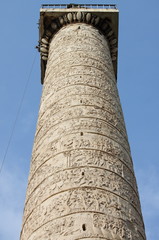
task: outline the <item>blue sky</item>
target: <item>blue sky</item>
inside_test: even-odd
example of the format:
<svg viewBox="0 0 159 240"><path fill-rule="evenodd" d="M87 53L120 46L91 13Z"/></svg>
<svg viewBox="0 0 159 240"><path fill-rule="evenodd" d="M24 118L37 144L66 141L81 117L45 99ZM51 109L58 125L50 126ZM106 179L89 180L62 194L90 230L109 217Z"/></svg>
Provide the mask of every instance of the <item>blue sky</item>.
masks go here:
<svg viewBox="0 0 159 240"><path fill-rule="evenodd" d="M40 68L39 55L35 50L38 40L38 30L39 8L42 3L61 3L61 1L15 0L13 1L2 1L1 5L0 24L1 33L0 42L0 50L1 54L0 61L1 70L0 91L0 107L1 111L0 126L0 163L2 162L13 126L18 108L30 71L33 60L36 53L36 59L29 83L10 146L8 150L3 168L0 177L0 239L5 240L18 240L20 232L29 169L30 159L36 124L42 87L40 83ZM159 240L159 155L159 99L158 95L159 87L158 75L159 63L159 32L158 28L159 20L159 0L153 0L149 1L141 0L110 0L108 1L98 1L98 3L116 3L120 12L119 37L118 80L118 87L125 118L134 164L140 195L147 236L147 240ZM86 3L81 0L80 3ZM90 3L96 3L94 0ZM62 3L70 3L66 1Z"/></svg>

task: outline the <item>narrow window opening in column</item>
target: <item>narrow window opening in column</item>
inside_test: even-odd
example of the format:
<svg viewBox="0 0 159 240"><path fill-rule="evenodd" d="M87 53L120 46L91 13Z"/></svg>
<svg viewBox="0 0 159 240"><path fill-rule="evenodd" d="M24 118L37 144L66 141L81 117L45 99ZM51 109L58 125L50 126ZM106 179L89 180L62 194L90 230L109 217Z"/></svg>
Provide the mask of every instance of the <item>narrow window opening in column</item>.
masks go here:
<svg viewBox="0 0 159 240"><path fill-rule="evenodd" d="M84 223L82 226L83 231L86 231L86 225Z"/></svg>

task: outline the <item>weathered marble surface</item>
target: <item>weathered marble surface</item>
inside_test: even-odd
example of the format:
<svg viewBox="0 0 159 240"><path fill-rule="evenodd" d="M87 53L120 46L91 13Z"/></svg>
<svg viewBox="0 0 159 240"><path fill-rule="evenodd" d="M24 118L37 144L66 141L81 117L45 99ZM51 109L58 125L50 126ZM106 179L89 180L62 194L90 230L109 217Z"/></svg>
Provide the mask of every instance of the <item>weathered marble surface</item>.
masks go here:
<svg viewBox="0 0 159 240"><path fill-rule="evenodd" d="M69 24L81 23L85 23L90 24L99 30L101 34L103 34L107 39L109 46L111 59L116 77L117 75L117 66L118 44L117 36L118 34L118 27L117 18L118 10L113 8L113 14L108 14L112 9L93 9L93 13L91 8L86 10L85 8L79 9L75 9L69 9L69 13L66 8L62 14L62 15L54 9L51 10L52 14L50 15L47 9L42 9L40 21L40 36L41 38L37 47L41 54L41 80L42 84L43 84L48 56L50 50L49 45L52 38L57 32L61 28ZM96 54L102 55L101 51L99 51L97 46L96 50ZM91 45L87 46L86 42L87 51L92 49ZM67 41L69 41L71 37L67 36ZM96 37L92 32L92 37L96 38ZM87 32L82 36L87 36ZM84 38L82 43L85 43ZM105 14L102 14L103 10ZM92 38L92 43L94 39ZM76 38L76 43L78 40ZM79 58L79 53L78 56Z"/></svg>
<svg viewBox="0 0 159 240"><path fill-rule="evenodd" d="M96 29L90 25L81 23L67 25L59 30L54 36L50 44L42 97L33 151L26 199L21 240L77 240L81 239L94 240L102 239L109 240L144 240L145 236L137 188L129 146L114 73L108 43L104 36Z"/></svg>

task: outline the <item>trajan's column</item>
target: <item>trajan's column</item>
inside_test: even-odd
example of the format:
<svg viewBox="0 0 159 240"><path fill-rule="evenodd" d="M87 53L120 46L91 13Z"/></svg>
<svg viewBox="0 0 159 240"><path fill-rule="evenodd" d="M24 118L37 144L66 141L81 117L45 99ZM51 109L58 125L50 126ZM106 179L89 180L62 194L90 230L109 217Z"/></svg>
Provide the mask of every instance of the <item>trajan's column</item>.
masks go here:
<svg viewBox="0 0 159 240"><path fill-rule="evenodd" d="M118 34L118 11L114 5L104 6L98 8L86 5L71 5L64 6L44 6L40 11L40 43L42 80L43 90L34 144L29 178L24 213L21 240L132 240L146 240L136 181L121 107L117 89L117 56Z"/></svg>

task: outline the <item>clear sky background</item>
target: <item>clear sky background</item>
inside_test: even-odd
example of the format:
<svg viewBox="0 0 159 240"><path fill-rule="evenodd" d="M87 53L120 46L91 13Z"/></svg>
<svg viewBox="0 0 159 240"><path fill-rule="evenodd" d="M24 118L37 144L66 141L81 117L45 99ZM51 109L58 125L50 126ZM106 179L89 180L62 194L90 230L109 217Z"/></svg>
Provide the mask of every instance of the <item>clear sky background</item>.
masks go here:
<svg viewBox="0 0 159 240"><path fill-rule="evenodd" d="M11 143L6 156L2 171L0 175L0 240L18 240L21 228L23 209L32 148L41 94L42 87L40 83L40 67L39 54L35 48L38 43L38 27L39 11L41 3L69 3L69 1L23 0L6 1L1 1L0 26L1 35L0 40L0 110L1 115L0 120L0 163L2 163L6 150L18 109L31 68L35 54L36 59L27 90L17 122ZM159 0L110 0L108 1L98 1L98 3L116 3L120 11L119 32L118 86L120 96L124 113L126 125L128 133L140 195L142 210L146 228L147 240L159 240L159 96L159 23ZM73 3L97 3L97 1L79 1L74 0Z"/></svg>

